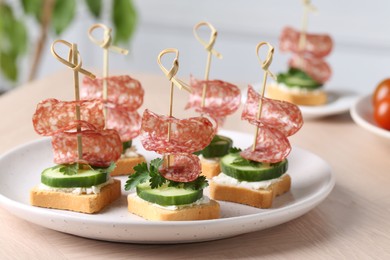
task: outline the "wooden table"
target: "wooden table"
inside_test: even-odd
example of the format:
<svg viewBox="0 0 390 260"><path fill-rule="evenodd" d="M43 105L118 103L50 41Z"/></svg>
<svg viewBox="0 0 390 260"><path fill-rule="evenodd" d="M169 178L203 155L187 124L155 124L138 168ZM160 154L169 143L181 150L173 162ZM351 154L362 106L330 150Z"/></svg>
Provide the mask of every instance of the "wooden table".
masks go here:
<svg viewBox="0 0 390 260"><path fill-rule="evenodd" d="M139 258L156 259L167 258L172 259L195 258L256 258L264 257L268 259L390 259L390 141L376 136L357 126L347 114L304 122L304 127L290 139L293 144L316 153L330 164L336 177L336 186L328 198L316 208L303 216L287 223L261 231L217 241L189 244L167 245L143 245L112 243L92 240L61 233L35 225L20 219L0 207L0 259L76 259L81 258L96 259ZM31 140L41 138L33 130L31 120L36 105L40 100L50 97L66 100L73 99L72 72L64 71L41 80L20 87L0 97L0 109L2 116L0 127L0 153ZM168 113L168 102L168 82L162 76L144 75L136 75L146 90L145 101L141 111L146 107L161 113ZM254 129L239 120L239 112L227 119L225 128L251 133ZM184 115L182 109L187 99L187 93L175 91L174 111L175 115ZM8 173L0 169L0 174ZM245 89L245 83L239 86Z"/></svg>

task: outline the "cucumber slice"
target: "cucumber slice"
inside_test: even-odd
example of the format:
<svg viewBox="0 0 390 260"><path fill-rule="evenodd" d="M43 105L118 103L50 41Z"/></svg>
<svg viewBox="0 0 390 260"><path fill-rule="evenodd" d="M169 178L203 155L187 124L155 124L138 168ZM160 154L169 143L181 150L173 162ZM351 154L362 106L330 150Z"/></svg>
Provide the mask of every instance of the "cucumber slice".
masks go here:
<svg viewBox="0 0 390 260"><path fill-rule="evenodd" d="M288 163L287 159L275 164L263 164L255 162L251 162L242 158L238 153L233 153L227 155L222 158L220 163L222 172L240 181L247 181L251 182L267 180L277 178L287 171L288 167ZM237 163L239 161L242 163Z"/></svg>
<svg viewBox="0 0 390 260"><path fill-rule="evenodd" d="M316 89L322 86L322 84L316 81L303 71L298 69L290 68L287 73L282 73L278 74L278 82L283 83L287 86L290 87L299 87L311 90Z"/></svg>
<svg viewBox="0 0 390 260"><path fill-rule="evenodd" d="M132 145L132 140L124 142L122 142L122 153L125 153L126 149L131 147Z"/></svg>
<svg viewBox="0 0 390 260"><path fill-rule="evenodd" d="M202 154L204 158L218 158L228 154L229 150L232 146L233 140L228 137L219 135L215 135L209 145L202 150L197 153L198 154Z"/></svg>
<svg viewBox="0 0 390 260"><path fill-rule="evenodd" d="M91 169L80 169L77 174L71 175L66 175L62 172L60 172L61 165L57 165L57 166L45 169L41 175L41 182L46 185L51 187L60 188L85 187L89 187L101 184L107 181L107 172L96 171Z"/></svg>
<svg viewBox="0 0 390 260"><path fill-rule="evenodd" d="M291 77L286 77L284 83L288 86L297 86L308 89L315 89L320 87L321 85L319 84L315 81L311 79L305 79L293 76Z"/></svg>
<svg viewBox="0 0 390 260"><path fill-rule="evenodd" d="M158 188L152 189L149 184L149 182L145 182L140 184L136 186L137 195L141 198L152 203L158 204L164 206L180 205L189 204L194 202L203 197L203 190L195 190L173 187L169 187L166 185Z"/></svg>

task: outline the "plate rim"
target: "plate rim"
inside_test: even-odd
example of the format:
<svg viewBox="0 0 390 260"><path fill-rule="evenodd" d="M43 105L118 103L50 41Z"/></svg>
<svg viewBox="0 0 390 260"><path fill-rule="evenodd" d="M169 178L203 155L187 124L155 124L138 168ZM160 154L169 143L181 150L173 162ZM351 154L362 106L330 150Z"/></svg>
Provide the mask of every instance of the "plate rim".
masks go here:
<svg viewBox="0 0 390 260"><path fill-rule="evenodd" d="M267 211L249 214L248 215L208 220L194 221L157 221L131 220L122 219L113 221L108 218L104 220L100 219L89 219L88 223L92 225L96 224L103 225L111 225L114 223L120 225L146 227L155 227L162 228L169 227L173 225L178 226L210 226L214 225L223 226L228 222L237 221L249 221L261 217L266 218L279 215L288 212L295 208L302 208L299 211L295 210L294 213L299 213L286 221L282 221L266 227L270 227L290 221L305 214L322 202L331 192L335 184L335 177L330 165L324 160L316 154L301 148L294 146L302 151L307 152L321 160L327 168L326 171L327 173L325 185L321 185L318 190L296 203ZM60 210L51 210L43 208L34 207L12 199L0 193L0 205L7 209L7 211L23 219L53 230L60 230L48 227L44 225L34 222L15 213L14 209L42 216L58 218L63 218L64 216ZM0 155L0 161L27 146L49 141L50 137L41 138L19 145L5 153ZM201 241L206 241L219 239L224 237L190 241L141 241L130 239L124 241L100 239L101 240L118 242L137 243L183 243ZM66 218L76 223L86 222L85 218L81 215L66 215ZM248 135L248 133L226 130L220 132ZM249 232L262 230L263 228L255 228L248 232L243 232L238 234L244 234ZM83 236L82 237L91 238L93 237ZM234 235L224 236L230 237ZM73 234L79 236L79 234Z"/></svg>
<svg viewBox="0 0 390 260"><path fill-rule="evenodd" d="M369 121L365 120L363 116L358 112L360 107L367 107L372 97L372 94L367 94L369 95L364 95L359 98L353 105L350 110L350 113L352 118L356 124L360 126L364 129L379 136L384 137L390 139L390 131L383 129L376 125L369 122Z"/></svg>

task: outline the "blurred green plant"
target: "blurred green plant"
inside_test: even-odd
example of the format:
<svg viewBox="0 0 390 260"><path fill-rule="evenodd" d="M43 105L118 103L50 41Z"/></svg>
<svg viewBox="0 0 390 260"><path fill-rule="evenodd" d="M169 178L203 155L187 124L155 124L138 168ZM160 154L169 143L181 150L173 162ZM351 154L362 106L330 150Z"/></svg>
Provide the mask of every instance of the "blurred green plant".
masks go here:
<svg viewBox="0 0 390 260"><path fill-rule="evenodd" d="M41 60L42 52L45 46L48 33L53 31L57 37L62 34L69 26L72 22L75 16L77 5L81 1L71 0L20 0L23 12L20 18L16 16L10 4L7 4L4 0L0 0L0 71L8 80L16 82L19 77L19 65L20 60L27 52L27 47L29 43L28 30L28 25L25 16L31 16L35 18L40 27L40 34L35 46L35 50L29 74L29 81L34 79ZM137 13L132 0L112 0L111 17L114 29L114 43L128 43L130 40L135 30L137 22ZM100 19L103 11L103 0L85 0L87 8L95 19Z"/></svg>

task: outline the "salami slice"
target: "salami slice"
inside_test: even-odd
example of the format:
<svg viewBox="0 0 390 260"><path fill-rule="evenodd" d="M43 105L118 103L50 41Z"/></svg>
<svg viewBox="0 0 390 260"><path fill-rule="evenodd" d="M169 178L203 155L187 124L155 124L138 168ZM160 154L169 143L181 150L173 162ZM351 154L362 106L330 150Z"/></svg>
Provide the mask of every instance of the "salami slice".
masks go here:
<svg viewBox="0 0 390 260"><path fill-rule="evenodd" d="M300 69L304 71L311 77L315 80L320 83L324 83L330 79L332 72L330 67L326 61L313 57L303 57L298 55L294 55L289 61L289 66L295 68Z"/></svg>
<svg viewBox="0 0 390 260"><path fill-rule="evenodd" d="M225 117L235 112L238 108L241 102L241 98L240 89L236 86L227 82L222 81L218 80L198 80L191 76L191 80L190 82L192 90L188 103L186 105L185 109L194 108L197 112L206 113L216 119ZM201 107L203 88L204 84L206 84L207 88L205 100L205 105L203 108Z"/></svg>
<svg viewBox="0 0 390 260"><path fill-rule="evenodd" d="M189 182L193 181L198 178L201 171L201 165L200 160L198 156L192 154L182 153L174 153L169 155L174 158L169 161L171 162L169 168L165 162L160 168L159 171L162 176L167 179L177 182Z"/></svg>
<svg viewBox="0 0 390 260"><path fill-rule="evenodd" d="M211 122L206 117L195 117L181 120L176 118L156 114L146 109L143 114L141 129L141 141L145 149L154 151L161 154L166 153L192 153L201 150L209 144L214 136L215 128ZM168 141L168 125L171 125L170 139Z"/></svg>
<svg viewBox="0 0 390 260"><path fill-rule="evenodd" d="M285 159L291 151L291 147L289 142L286 136L281 132L276 129L272 129L264 125L262 125L258 130L257 145L256 143L255 151L252 151L252 147L250 147L241 152L240 154L243 158L259 162L270 163L276 163L281 161Z"/></svg>
<svg viewBox="0 0 390 260"><path fill-rule="evenodd" d="M59 130L52 133L52 135L63 132L71 133L72 132L76 132L79 126L81 131L88 130L93 130L98 131L97 127L85 121L79 120L74 120L76 121L68 122L70 123Z"/></svg>
<svg viewBox="0 0 390 260"><path fill-rule="evenodd" d="M248 121L252 124L259 126L263 124L271 128L276 129L286 136L290 136L297 132L301 128L303 124L303 120L301 112L299 108L295 105L288 102L270 99L264 97L261 99L263 103L261 116L259 120L257 119L258 107L260 100L260 95L254 90L252 86L248 86L247 98L247 102L245 103L241 118Z"/></svg>
<svg viewBox="0 0 390 260"><path fill-rule="evenodd" d="M37 108L33 116L33 125L36 132L41 135L46 136L50 136L67 128L72 122L76 121L76 105L80 105L80 116L82 120L94 125L98 129L103 129L105 124L103 117L103 103L99 100L62 101L54 99L47 99L40 102L37 106Z"/></svg>
<svg viewBox="0 0 390 260"><path fill-rule="evenodd" d="M129 111L121 106L113 104L109 104L107 107L107 116L106 127L109 129L115 129L120 136L122 142L125 142L131 140L139 135L141 126L141 117L137 111Z"/></svg>
<svg viewBox="0 0 390 260"><path fill-rule="evenodd" d="M107 100L108 102L120 105L124 107L130 111L134 111L140 107L143 103L144 91L139 81L136 80L127 75L122 75L120 76L113 76L107 78L107 87L108 93ZM103 78L91 79L86 76L83 80L83 85L80 94L82 98L89 99L102 99L103 83Z"/></svg>
<svg viewBox="0 0 390 260"><path fill-rule="evenodd" d="M306 42L303 50L299 50L299 44L300 32L290 27L283 28L280 38L280 51L290 51L294 53L305 54L309 54L318 58L326 57L331 52L333 47L333 43L332 39L329 35L325 34L306 34Z"/></svg>
<svg viewBox="0 0 390 260"><path fill-rule="evenodd" d="M106 167L110 165L110 163L116 161L120 158L122 150L122 144L119 136L115 130L85 130L81 132L82 138L82 152L83 150L82 160L80 161L78 157L77 140L77 132L66 133L68 132L53 134L52 140L52 144L54 155L54 162L58 164L69 164L79 162L87 163L93 166L102 167Z"/></svg>

